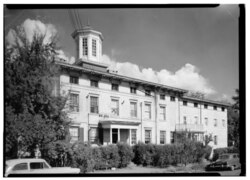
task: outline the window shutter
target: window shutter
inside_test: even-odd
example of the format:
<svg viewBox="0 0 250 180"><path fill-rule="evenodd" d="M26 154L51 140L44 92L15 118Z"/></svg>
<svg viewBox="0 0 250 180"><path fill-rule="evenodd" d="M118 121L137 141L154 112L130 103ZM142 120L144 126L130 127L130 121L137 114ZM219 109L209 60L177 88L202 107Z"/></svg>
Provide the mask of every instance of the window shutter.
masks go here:
<svg viewBox="0 0 250 180"><path fill-rule="evenodd" d="M79 138L80 142L83 142L84 140L84 128L81 128L80 126L79 131Z"/></svg>

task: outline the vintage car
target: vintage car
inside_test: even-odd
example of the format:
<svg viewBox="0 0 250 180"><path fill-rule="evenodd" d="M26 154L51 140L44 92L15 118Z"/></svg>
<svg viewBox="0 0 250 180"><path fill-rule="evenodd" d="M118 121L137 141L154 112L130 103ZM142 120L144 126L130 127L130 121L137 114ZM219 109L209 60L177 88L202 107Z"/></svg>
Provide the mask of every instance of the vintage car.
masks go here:
<svg viewBox="0 0 250 180"><path fill-rule="evenodd" d="M215 170L232 170L232 171L236 169L241 168L241 165L239 159L239 155L236 153L227 153L225 154L221 154L223 155L219 156L219 159L218 159L214 162L206 166L206 170L208 171Z"/></svg>
<svg viewBox="0 0 250 180"><path fill-rule="evenodd" d="M33 159L29 158L31 159L17 159L7 160L5 166L5 177L10 175L13 174L78 174L80 173L80 169L76 168L66 167L52 167L43 159Z"/></svg>

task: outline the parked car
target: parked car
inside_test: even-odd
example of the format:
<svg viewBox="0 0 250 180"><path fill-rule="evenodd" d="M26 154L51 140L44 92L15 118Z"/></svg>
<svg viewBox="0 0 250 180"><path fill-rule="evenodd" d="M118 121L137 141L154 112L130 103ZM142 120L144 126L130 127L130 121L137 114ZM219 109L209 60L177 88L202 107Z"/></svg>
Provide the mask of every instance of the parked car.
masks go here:
<svg viewBox="0 0 250 180"><path fill-rule="evenodd" d="M30 159L17 159L7 160L5 166L5 176L9 176L11 174L78 174L80 173L80 169L76 168L66 167L52 167L43 159L34 159L28 158Z"/></svg>
<svg viewBox="0 0 250 180"><path fill-rule="evenodd" d="M225 153L227 154L222 154L216 161L206 166L206 169L207 171L212 170L232 170L232 171L238 168L241 168L241 165L239 159L239 154L235 153Z"/></svg>

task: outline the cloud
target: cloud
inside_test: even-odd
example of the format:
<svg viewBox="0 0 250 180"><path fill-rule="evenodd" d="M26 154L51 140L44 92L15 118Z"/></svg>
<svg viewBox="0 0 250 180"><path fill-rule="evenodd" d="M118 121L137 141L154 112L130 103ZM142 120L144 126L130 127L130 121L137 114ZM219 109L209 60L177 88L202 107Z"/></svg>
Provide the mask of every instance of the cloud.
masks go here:
<svg viewBox="0 0 250 180"><path fill-rule="evenodd" d="M19 27L23 30L24 36L27 37L28 40L31 44L33 36L36 32L36 34L44 36L44 40L43 43L46 44L50 42L52 37L53 38L56 35L58 31L54 25L49 23L47 24L44 23L39 20L26 19ZM15 30L11 29L10 29L6 37L7 47L10 47L16 44L16 38L17 38L19 43L21 43L20 39L18 38L18 34ZM66 53L62 50L57 50L56 52L58 53L57 57L62 59L67 62L72 64L75 62L75 58Z"/></svg>
<svg viewBox="0 0 250 180"><path fill-rule="evenodd" d="M152 82L159 83L165 85L174 87L181 88L193 91L198 91L203 93L207 95L210 95L216 93L214 89L210 84L208 80L201 75L198 68L197 67L193 65L188 63L175 72L172 72L165 69L163 69L158 72L154 70L151 68L139 68L139 66L135 64L128 62L121 63L111 59L107 55L103 55L102 60L102 62L107 64L109 65L109 69L116 70L117 70L119 74L136 78L141 79Z"/></svg>

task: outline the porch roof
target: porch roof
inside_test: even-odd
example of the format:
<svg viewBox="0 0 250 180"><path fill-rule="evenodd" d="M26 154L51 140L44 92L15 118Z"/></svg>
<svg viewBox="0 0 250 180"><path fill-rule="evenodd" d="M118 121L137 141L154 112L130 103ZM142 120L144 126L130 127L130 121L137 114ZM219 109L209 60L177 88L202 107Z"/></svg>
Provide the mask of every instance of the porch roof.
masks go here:
<svg viewBox="0 0 250 180"><path fill-rule="evenodd" d="M99 122L103 125L129 125L136 126L140 124L141 124L141 122L127 121L117 121L111 120L107 120L105 121L101 121Z"/></svg>

